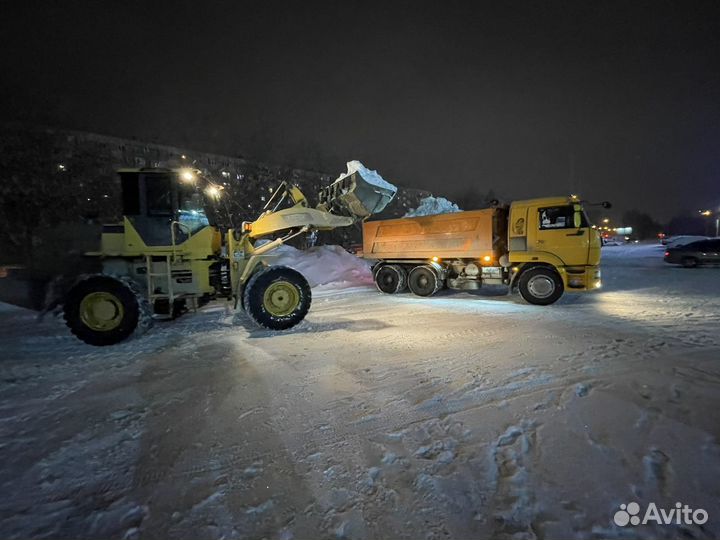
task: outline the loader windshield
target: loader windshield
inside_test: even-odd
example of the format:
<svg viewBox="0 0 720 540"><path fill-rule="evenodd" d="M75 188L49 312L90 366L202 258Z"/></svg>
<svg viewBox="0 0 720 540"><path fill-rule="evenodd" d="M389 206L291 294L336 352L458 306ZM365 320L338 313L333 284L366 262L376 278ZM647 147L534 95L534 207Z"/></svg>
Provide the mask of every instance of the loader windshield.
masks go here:
<svg viewBox="0 0 720 540"><path fill-rule="evenodd" d="M188 227L193 234L209 224L209 221L204 208L204 199L201 193L196 190L194 186L183 185L179 190L178 195L178 221Z"/></svg>

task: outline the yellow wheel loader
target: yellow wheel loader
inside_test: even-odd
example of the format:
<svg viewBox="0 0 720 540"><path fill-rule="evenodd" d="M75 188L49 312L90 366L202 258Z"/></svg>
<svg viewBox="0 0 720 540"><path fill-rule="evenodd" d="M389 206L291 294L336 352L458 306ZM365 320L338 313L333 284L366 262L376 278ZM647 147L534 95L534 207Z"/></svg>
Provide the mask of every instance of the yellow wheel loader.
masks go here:
<svg viewBox="0 0 720 540"><path fill-rule="evenodd" d="M221 188L202 176L199 170L144 168L120 170L123 212L122 222L103 226L100 250L86 254L99 262L100 272L80 275L62 299L65 320L73 334L87 343L100 346L118 343L137 331L144 331L156 318L173 318L188 308L195 308L213 299L234 299L259 326L274 330L288 329L303 320L311 305L311 291L307 281L299 272L288 267L271 265L265 255L291 239L315 231L329 230L350 225L384 209L396 193L386 185L376 185L367 181L357 172L343 177L321 191L318 205L312 208L298 187L283 182L267 203L261 215L254 222L243 222L239 228L223 231L208 220L205 204L220 195Z"/></svg>

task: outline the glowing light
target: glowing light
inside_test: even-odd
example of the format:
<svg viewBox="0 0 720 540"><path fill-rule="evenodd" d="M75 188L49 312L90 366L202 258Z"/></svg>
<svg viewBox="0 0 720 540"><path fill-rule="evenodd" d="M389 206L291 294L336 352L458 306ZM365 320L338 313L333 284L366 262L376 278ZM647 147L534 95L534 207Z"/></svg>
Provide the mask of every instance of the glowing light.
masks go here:
<svg viewBox="0 0 720 540"><path fill-rule="evenodd" d="M181 154L181 159L184 159L182 160L188 159L185 157L187 156L183 154L182 156Z"/></svg>
<svg viewBox="0 0 720 540"><path fill-rule="evenodd" d="M192 182L195 180L195 176L192 171L186 170L182 172L180 176L181 180L185 181L186 182Z"/></svg>
<svg viewBox="0 0 720 540"><path fill-rule="evenodd" d="M432 261L434 262L438 262L439 260L440 259L436 256L434 256L433 258L432 256Z"/></svg>
<svg viewBox="0 0 720 540"><path fill-rule="evenodd" d="M211 185L206 188L205 193L211 198L217 199L220 197L222 188L218 186L212 185Z"/></svg>
<svg viewBox="0 0 720 540"><path fill-rule="evenodd" d="M609 221L609 218L605 218L601 221L606 224L609 223L610 219Z"/></svg>
<svg viewBox="0 0 720 540"><path fill-rule="evenodd" d="M487 255L483 257L483 261L488 262L490 262L492 260L491 256Z"/></svg>
<svg viewBox="0 0 720 540"><path fill-rule="evenodd" d="M699 213L704 216L708 216L712 215L712 212L709 210L700 210Z"/></svg>
<svg viewBox="0 0 720 540"><path fill-rule="evenodd" d="M57 166L58 170L63 171L67 170L66 169L66 166L63 164L58 164Z"/></svg>

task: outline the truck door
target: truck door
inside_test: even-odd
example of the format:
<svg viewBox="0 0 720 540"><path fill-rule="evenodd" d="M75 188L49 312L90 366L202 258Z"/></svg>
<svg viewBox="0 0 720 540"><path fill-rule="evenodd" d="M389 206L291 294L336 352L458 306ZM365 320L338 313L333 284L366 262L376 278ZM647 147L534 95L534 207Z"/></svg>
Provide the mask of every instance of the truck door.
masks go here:
<svg viewBox="0 0 720 540"><path fill-rule="evenodd" d="M534 250L551 253L560 258L566 266L583 265L588 264L588 259L591 231L580 205L567 204L556 206L538 208L533 224L537 229ZM532 227L533 221L529 221Z"/></svg>

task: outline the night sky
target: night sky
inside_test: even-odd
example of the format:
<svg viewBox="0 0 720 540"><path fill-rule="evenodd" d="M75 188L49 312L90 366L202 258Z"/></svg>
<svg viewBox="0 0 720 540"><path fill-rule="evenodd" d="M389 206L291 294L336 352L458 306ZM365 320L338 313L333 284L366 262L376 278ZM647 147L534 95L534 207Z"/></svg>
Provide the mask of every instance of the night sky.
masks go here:
<svg viewBox="0 0 720 540"><path fill-rule="evenodd" d="M453 196L473 186L511 199L578 192L588 199L611 199L620 211L635 207L663 221L684 210L720 206L720 2L434 2L218 2L4 1L0 26L0 94L3 119L19 119L280 162L298 162L339 174L347 160L358 158L393 182Z"/></svg>

